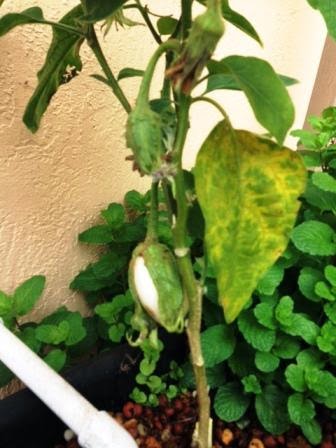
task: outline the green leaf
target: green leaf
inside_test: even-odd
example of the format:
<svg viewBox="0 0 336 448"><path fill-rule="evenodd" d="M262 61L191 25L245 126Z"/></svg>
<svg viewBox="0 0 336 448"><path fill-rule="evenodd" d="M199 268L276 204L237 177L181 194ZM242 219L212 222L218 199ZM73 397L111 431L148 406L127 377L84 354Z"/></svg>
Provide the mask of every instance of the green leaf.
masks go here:
<svg viewBox="0 0 336 448"><path fill-rule="evenodd" d="M246 393L253 393L257 395L258 394L262 392L262 391L259 380L258 379L255 375L251 374L251 375L246 376L241 380L244 387L245 394Z"/></svg>
<svg viewBox="0 0 336 448"><path fill-rule="evenodd" d="M228 0L222 0L222 12L224 19L232 24L249 36L255 40L262 46L262 42L258 34L253 26L244 16L230 8Z"/></svg>
<svg viewBox="0 0 336 448"><path fill-rule="evenodd" d="M291 364L286 368L285 372L285 376L288 383L295 391L299 392L303 392L306 390L305 371L303 367L295 364Z"/></svg>
<svg viewBox="0 0 336 448"><path fill-rule="evenodd" d="M318 336L316 341L317 343L318 348L323 352L328 353L332 352L336 353L336 327L332 322L328 321L322 326L320 335Z"/></svg>
<svg viewBox="0 0 336 448"><path fill-rule="evenodd" d="M41 8L37 7L32 7L25 10L20 13L11 13L7 14L0 18L0 37L4 36L7 33L17 26L28 24L37 23L43 23L45 22Z"/></svg>
<svg viewBox="0 0 336 448"><path fill-rule="evenodd" d="M251 346L244 342L238 342L235 351L231 357L227 361L230 368L234 375L241 377L248 376L256 371L254 363L254 351Z"/></svg>
<svg viewBox="0 0 336 448"><path fill-rule="evenodd" d="M243 336L247 342L253 346L256 350L268 352L272 347L275 343L276 335L275 331L266 328L259 324L254 315L252 310L248 310L241 313L238 319L238 327Z"/></svg>
<svg viewBox="0 0 336 448"><path fill-rule="evenodd" d="M216 366L209 368L206 369L206 374L208 386L211 388L217 388L224 385L227 381L226 376L226 367L225 363L220 363L222 364L217 364ZM194 380L193 378L193 387L195 387Z"/></svg>
<svg viewBox="0 0 336 448"><path fill-rule="evenodd" d="M147 395L138 388L136 386L132 391L129 397L137 403L141 404L145 404L147 400Z"/></svg>
<svg viewBox="0 0 336 448"><path fill-rule="evenodd" d="M291 239L296 247L303 252L312 255L325 256L336 255L336 244L334 241L335 233L331 227L325 223L313 220L303 222L303 223L294 228L291 235Z"/></svg>
<svg viewBox="0 0 336 448"><path fill-rule="evenodd" d="M160 34L161 35L171 35L175 31L176 27L178 24L178 20L175 19L171 17L162 17L158 19L157 23L157 27Z"/></svg>
<svg viewBox="0 0 336 448"><path fill-rule="evenodd" d="M332 291L330 287L326 282L320 281L316 283L314 291L315 291L316 295L326 300L331 301L335 301L336 297Z"/></svg>
<svg viewBox="0 0 336 448"><path fill-rule="evenodd" d="M336 193L336 179L334 179L334 177L329 174L325 172L316 172L312 174L311 178L314 185L322 190L327 192Z"/></svg>
<svg viewBox="0 0 336 448"><path fill-rule="evenodd" d="M322 440L322 434L321 427L317 420L313 419L310 421L305 421L305 422L301 424L301 428L304 435L312 445L318 445Z"/></svg>
<svg viewBox="0 0 336 448"><path fill-rule="evenodd" d="M321 369L325 367L325 362L322 358L323 354L315 348L311 348L303 350L297 355L296 361L297 359L297 364L301 367L305 368L305 369L313 367Z"/></svg>
<svg viewBox="0 0 336 448"><path fill-rule="evenodd" d="M126 328L124 324L120 322L110 327L108 333L109 337L113 343L114 342L119 343L122 339L124 337Z"/></svg>
<svg viewBox="0 0 336 448"><path fill-rule="evenodd" d="M82 19L82 20L90 23L94 23L98 21L106 19L114 13L124 5L128 0L86 0L86 5L87 13Z"/></svg>
<svg viewBox="0 0 336 448"><path fill-rule="evenodd" d="M106 225L97 225L79 234L79 241L91 244L106 244L114 241L114 237L111 230L110 226Z"/></svg>
<svg viewBox="0 0 336 448"><path fill-rule="evenodd" d="M292 422L299 426L304 423L308 422L314 418L316 413L315 412L315 407L313 402L300 393L293 393L288 399L288 412Z"/></svg>
<svg viewBox="0 0 336 448"><path fill-rule="evenodd" d="M66 361L66 353L63 351L59 349L55 349L51 351L44 357L44 361L53 369L58 372L62 370L65 365Z"/></svg>
<svg viewBox="0 0 336 448"><path fill-rule="evenodd" d="M275 310L275 316L278 322L282 324L284 326L290 326L292 322L293 314L294 303L290 296L285 296L281 298L281 299Z"/></svg>
<svg viewBox="0 0 336 448"><path fill-rule="evenodd" d="M292 322L288 325L282 327L282 330L288 334L294 336L298 336L302 338L306 342L309 344L316 345L316 339L319 333L319 326L305 315L300 313L297 313L292 315Z"/></svg>
<svg viewBox="0 0 336 448"><path fill-rule="evenodd" d="M276 342L271 352L278 357L284 359L292 359L297 355L300 350L300 344L297 339L282 333L279 333L277 336Z"/></svg>
<svg viewBox="0 0 336 448"><path fill-rule="evenodd" d="M336 377L327 371L320 370L317 368L312 368L305 371L305 380L307 385L310 390L322 397L326 398L331 395L335 395L336 385Z"/></svg>
<svg viewBox="0 0 336 448"><path fill-rule="evenodd" d="M304 194L304 198L308 203L308 204L312 205L317 208L323 212L327 211L331 211L336 212L336 194L323 191L317 187L312 183L311 179L309 179L306 190Z"/></svg>
<svg viewBox="0 0 336 448"><path fill-rule="evenodd" d="M235 344L236 342L232 328L226 325L215 325L205 330L201 335L201 339L202 351L206 367L212 367L216 365L229 358L232 354L235 348Z"/></svg>
<svg viewBox="0 0 336 448"><path fill-rule="evenodd" d="M125 213L124 209L122 205L117 203L113 203L109 205L107 209L103 210L101 213L102 216L105 220L108 225L113 229L119 229L122 225L124 223L125 217Z"/></svg>
<svg viewBox="0 0 336 448"><path fill-rule="evenodd" d="M254 314L260 324L269 329L274 330L277 328L277 323L274 316L274 308L271 304L267 303L259 303L254 309Z"/></svg>
<svg viewBox="0 0 336 448"><path fill-rule="evenodd" d="M274 264L266 273L258 283L257 288L258 293L266 295L273 295L276 289L282 281L284 276L284 268L278 264Z"/></svg>
<svg viewBox="0 0 336 448"><path fill-rule="evenodd" d="M219 388L216 394L214 402L214 408L217 416L225 422L231 422L239 420L245 413L250 403L250 399L248 395L244 394L240 385L234 382L231 382Z"/></svg>
<svg viewBox="0 0 336 448"><path fill-rule="evenodd" d="M205 239L210 262L214 269L217 278L220 300L223 306L226 320L230 323L234 320L250 298L259 281L286 248L288 241L288 234L295 221L299 203L296 199L305 188L306 172L301 160L297 154L285 148L280 148L273 142L262 139L246 131L233 131L226 122L220 122L211 133L202 146L198 154L194 172L197 196L206 222L206 232Z"/></svg>
<svg viewBox="0 0 336 448"><path fill-rule="evenodd" d="M324 311L326 315L330 320L332 323L336 325L336 302L332 303L328 303L324 305Z"/></svg>
<svg viewBox="0 0 336 448"><path fill-rule="evenodd" d="M7 385L15 376L11 370L9 370L0 360L0 388L1 388Z"/></svg>
<svg viewBox="0 0 336 448"><path fill-rule="evenodd" d="M68 326L69 330L64 341L67 346L73 346L82 341L86 336L86 329L84 324L84 320L79 312L68 311L65 307L61 307L53 313L42 320L42 324L45 325L59 326L62 325L64 329Z"/></svg>
<svg viewBox="0 0 336 448"><path fill-rule="evenodd" d="M277 140L281 145L294 120L294 107L286 89L284 85L268 62L254 57L236 56L230 56L222 60L233 75L244 92L252 108L257 119Z"/></svg>
<svg viewBox="0 0 336 448"><path fill-rule="evenodd" d="M115 296L111 302L107 302L100 304L95 307L95 313L108 323L110 324L117 323L119 317L119 313L124 310L132 307L134 302L130 293L126 293L128 294Z"/></svg>
<svg viewBox="0 0 336 448"><path fill-rule="evenodd" d="M48 344L57 345L66 341L70 331L70 326L65 320L58 325L45 324L39 325L36 329L36 338L40 341Z"/></svg>
<svg viewBox="0 0 336 448"><path fill-rule="evenodd" d="M106 282L96 277L96 275L94 274L92 266L89 266L87 269L79 273L70 284L70 288L76 290L88 292L97 291L106 286Z"/></svg>
<svg viewBox="0 0 336 448"><path fill-rule="evenodd" d="M268 385L263 389L263 393L256 396L255 405L257 417L265 429L272 434L276 435L281 434L287 430L290 424L287 408L287 396L283 393L281 389L274 385Z"/></svg>
<svg viewBox="0 0 336 448"><path fill-rule="evenodd" d="M127 192L124 198L125 207L128 209L136 211L141 213L145 212L147 208L146 206L146 202L144 198L139 192L135 190L130 190L132 191Z"/></svg>
<svg viewBox="0 0 336 448"><path fill-rule="evenodd" d="M15 291L13 297L13 306L15 315L22 316L26 314L31 311L43 292L45 285L45 277L41 275L37 275L32 277L21 284Z"/></svg>
<svg viewBox="0 0 336 448"><path fill-rule="evenodd" d="M280 361L280 359L276 356L271 353L265 352L261 352L257 351L256 354L255 359L255 363L258 369L263 372L267 373L272 372L278 368Z"/></svg>
<svg viewBox="0 0 336 448"><path fill-rule="evenodd" d="M11 312L13 305L12 299L6 294L4 292L0 291L0 316L3 316Z"/></svg>
<svg viewBox="0 0 336 448"><path fill-rule="evenodd" d="M135 77L141 77L144 75L144 71L142 70L131 68L130 68L126 67L128 68L123 68L119 73L117 77L118 82L119 81L126 78Z"/></svg>
<svg viewBox="0 0 336 448"><path fill-rule="evenodd" d="M60 29L53 28L53 38L47 54L45 62L42 68L38 73L38 84L26 108L24 115L23 120L27 127L34 133L38 130L41 118L47 107L52 97L61 85L73 78L74 74L81 70L82 64L79 55L79 50L84 38ZM78 5L62 18L60 23L76 27L78 21L82 16L82 7Z"/></svg>
<svg viewBox="0 0 336 448"><path fill-rule="evenodd" d="M298 285L300 290L305 297L313 301L318 302L322 299L315 293L315 285L323 279L323 274L316 269L308 267L304 267L300 272L298 280Z"/></svg>
<svg viewBox="0 0 336 448"><path fill-rule="evenodd" d="M336 39L336 13L335 6L333 0L307 0L310 5L315 9L318 9L322 15L326 23L328 30L329 34L335 39Z"/></svg>
<svg viewBox="0 0 336 448"><path fill-rule="evenodd" d="M326 278L333 287L336 287L336 266L331 265L327 265L324 270L324 273Z"/></svg>
<svg viewBox="0 0 336 448"><path fill-rule="evenodd" d="M40 351L41 346L41 342L36 338L36 332L35 328L31 327L24 327L26 328L22 329L18 335L21 341L25 343L30 349L36 353Z"/></svg>

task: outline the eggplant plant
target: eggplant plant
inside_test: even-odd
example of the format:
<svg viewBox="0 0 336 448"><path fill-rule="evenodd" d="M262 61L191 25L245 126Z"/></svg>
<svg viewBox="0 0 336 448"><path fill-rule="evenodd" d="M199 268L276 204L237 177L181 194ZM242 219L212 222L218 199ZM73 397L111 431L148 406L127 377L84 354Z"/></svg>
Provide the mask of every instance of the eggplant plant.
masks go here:
<svg viewBox="0 0 336 448"><path fill-rule="evenodd" d="M58 22L47 21L38 5L0 17L0 37L15 28L26 24L47 25L52 27L53 37L43 66L38 73L38 82L24 113L23 122L33 133L39 129L42 117L57 90L79 73L83 67L79 52L85 40L99 62L103 74L92 75L99 81L108 85L127 114L125 121L126 147L130 150L133 167L151 180L150 206L147 218L144 239L135 249L129 268L129 282L135 306L131 322L133 330L129 336L130 344L141 345L146 341L158 347L157 327L162 326L169 332L187 332L199 406L199 420L195 437L195 447L206 448L210 447L210 403L205 365L201 347L202 300L206 278L211 271L217 283L219 298L227 325L231 324L248 303L260 280L285 250L299 210L299 196L305 191L306 171L300 156L282 145L294 119L294 107L285 87L296 81L276 73L268 62L258 58L233 55L220 60L213 59L214 50L225 34L225 23L229 22L260 44L261 40L250 21L231 8L228 0L198 0L204 7L204 12L195 18L191 17L193 0L181 0L178 16L162 16L154 23L155 14L139 0L82 0ZM129 9L137 9L158 46L143 71L128 66L115 76L100 45L95 28L96 23L103 21L107 33L114 22L126 27L134 24L127 16ZM196 194L190 195L187 173L182 169L182 157L189 127L190 108L198 101L209 102L221 112L222 117L201 146L193 172ZM257 119L267 132L268 137L233 128L223 106L207 95L216 88L239 90L246 96ZM196 276L190 254L189 213L195 203L199 204L205 223L204 264ZM158 198L159 187L164 191L165 209L172 234L171 244L163 244L159 239L160 202ZM309 4L322 13L332 36L336 37L336 17L327 0L308 0ZM164 80L159 98L150 98L150 87L158 60L165 56ZM131 104L119 81L128 76L142 77L135 105ZM205 86L204 94L196 96L194 88L201 84ZM114 220L116 216L107 216L107 220ZM103 236L96 230L97 239Z"/></svg>

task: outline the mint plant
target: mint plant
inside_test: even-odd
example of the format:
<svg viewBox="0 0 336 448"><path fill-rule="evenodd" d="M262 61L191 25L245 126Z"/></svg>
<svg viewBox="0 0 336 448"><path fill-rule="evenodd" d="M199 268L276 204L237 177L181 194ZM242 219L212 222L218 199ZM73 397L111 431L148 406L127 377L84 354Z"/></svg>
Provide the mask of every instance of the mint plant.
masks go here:
<svg viewBox="0 0 336 448"><path fill-rule="evenodd" d="M45 276L37 275L25 281L16 288L13 294L6 294L0 290L0 315L7 327L29 347L54 369L60 371L74 363L76 359L88 354L95 346L97 339L97 333L92 318L82 318L79 313L70 311L62 307L43 319L40 323L32 322L21 323L21 318L26 316L40 299L45 285ZM5 386L15 375L0 361L0 387Z"/></svg>
<svg viewBox="0 0 336 448"><path fill-rule="evenodd" d="M242 416L254 393L256 412L266 428L274 428L276 417L265 408L285 410L275 430L283 430L290 415L299 422L295 406L301 403L309 415L313 414L310 396L294 396L286 415L286 399L277 383L273 384L270 379L278 364L273 347L284 350L284 337L311 345L318 335L318 328L305 306L295 305L290 291L276 292L284 272L305 255L328 257L334 254L333 230L328 220L318 221L312 209L308 219L292 233L293 247L279 259L286 248L299 208L298 197L305 191L306 173L300 156L282 145L293 122L294 108L285 86L294 82L291 78L277 75L269 63L258 58L233 55L218 61L213 59L213 52L225 32L225 22L229 22L261 44L260 38L250 21L231 8L227 0L198 0L206 9L196 18L192 17L192 0L181 0L178 17L160 17L156 25L151 19L156 16L140 1L82 0L58 22L47 21L39 7L31 7L20 13L10 13L0 18L0 37L19 25L32 24L52 26L53 37L45 62L38 74L38 83L24 113L23 121L32 132L36 132L52 97L63 84L68 84L81 70L80 48L85 40L101 66L103 74L94 74L95 78L109 86L125 112L126 146L130 149L134 168L152 180L148 214L137 217L137 223L126 221L121 206L113 205L104 211L105 224L83 233L80 240L110 245L115 248L78 276L72 284L73 288L90 290L89 300L99 301L99 292L104 289L112 297L122 294L126 311L129 299L125 286L128 280L136 310L129 321L133 331L128 338L130 343L144 347L149 339L154 347L158 347L157 327L162 326L169 331L187 332L199 406L199 421L195 442L201 448L209 447L210 402L208 392L207 371L226 361L235 374L246 369L240 380L222 385L215 398L215 410L224 416L231 397L241 397L240 408L227 416L231 419ZM95 28L96 23L103 21L107 32L114 20L127 26L127 8L137 9L158 46L143 70L126 67L117 75L113 73L99 43ZM209 102L224 116L201 146L193 173L194 191L190 177L182 170L182 156L189 125L190 108L197 101ZM269 134L268 138L233 128L223 107L206 94L219 88L241 90L246 96L257 119ZM64 319L58 315L51 321L44 322L38 333L46 343L69 345L83 333L76 318ZM160 56L165 56L165 74L160 97L151 99L149 88ZM118 81L126 76L141 76L139 92L134 107ZM124 335L124 324L114 322L114 312L128 323L123 307L117 312L115 304L108 318L109 336L116 341ZM309 4L323 14L331 34L335 36L335 16L325 0L308 0ZM318 386L317 375L329 375L321 369L304 376L305 388L321 401L324 393ZM163 191L168 229L165 242L160 234L160 191ZM249 363L239 361L240 353L255 351L255 365L264 375L247 370ZM204 244L195 260L192 251L195 234L204 232ZM332 188L331 178L315 175L313 188ZM317 296L333 294L331 287L323 280L313 290ZM248 307L257 288L264 292L257 312ZM307 419L299 423L306 432L316 434L317 423ZM330 328L326 326L319 339L321 347L327 348L330 341ZM197 229L192 229L189 221L194 214L203 216ZM213 353L207 352L211 340L223 341ZM204 94L194 96L194 87L204 83ZM133 253L127 280L125 273L130 249ZM203 305L205 321L209 327L201 336ZM240 342L233 334L236 325L243 336ZM224 310L225 324L218 310L216 298ZM117 234L125 240L121 246L115 243ZM307 267L320 271L313 262ZM96 311L107 318L102 307ZM53 336L48 340L46 326Z"/></svg>

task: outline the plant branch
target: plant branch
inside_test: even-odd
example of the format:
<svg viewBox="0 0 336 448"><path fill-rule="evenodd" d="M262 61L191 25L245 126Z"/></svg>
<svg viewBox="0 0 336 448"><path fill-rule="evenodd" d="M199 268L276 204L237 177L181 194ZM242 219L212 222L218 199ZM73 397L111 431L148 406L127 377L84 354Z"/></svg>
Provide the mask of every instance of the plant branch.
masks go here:
<svg viewBox="0 0 336 448"><path fill-rule="evenodd" d="M171 189L168 179L164 178L162 181L162 189L164 194L167 211L168 219L169 224L172 225L173 223L173 217L174 213L173 200Z"/></svg>
<svg viewBox="0 0 336 448"><path fill-rule="evenodd" d="M120 86L113 73L107 61L100 45L96 34L93 25L88 25L88 29L87 40L88 44L92 50L96 57L104 73L107 78L112 89L114 94L117 98L127 113L131 113L131 106L123 91Z"/></svg>
<svg viewBox="0 0 336 448"><path fill-rule="evenodd" d="M151 186L151 199L149 216L146 239L148 241L154 242L157 241L158 235L158 186L159 182L153 179Z"/></svg>
<svg viewBox="0 0 336 448"><path fill-rule="evenodd" d="M139 11L148 27L148 28L153 36L153 37L158 44L161 45L162 41L161 37L160 36L155 29L155 28L150 18L146 7L143 7L139 0L134 0L136 1L136 5Z"/></svg>
<svg viewBox="0 0 336 448"><path fill-rule="evenodd" d="M186 39L189 33L192 23L192 0L181 0L181 11L182 31L182 35L183 39Z"/></svg>
<svg viewBox="0 0 336 448"><path fill-rule="evenodd" d="M189 124L189 119L190 97L181 95L179 103L178 118L178 128L174 150L174 158L177 165L177 173L175 178L177 209L177 219L173 231L175 252L177 256L177 262L183 285L184 290L189 304L189 314L187 326L187 333L191 354L191 359L195 376L199 411L199 422L197 440L198 448L208 448L209 427L210 415L210 399L209 399L205 367L201 349L200 333L201 329L202 301L202 294L194 275L191 259L187 243L187 229L188 207L185 191L185 187L184 176L182 168L182 153L185 142Z"/></svg>

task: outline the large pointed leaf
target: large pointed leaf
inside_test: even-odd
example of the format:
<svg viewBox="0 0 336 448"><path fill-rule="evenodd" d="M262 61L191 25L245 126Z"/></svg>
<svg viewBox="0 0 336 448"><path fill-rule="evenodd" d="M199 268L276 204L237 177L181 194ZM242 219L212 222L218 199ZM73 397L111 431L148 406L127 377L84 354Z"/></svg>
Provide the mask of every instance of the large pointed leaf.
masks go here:
<svg viewBox="0 0 336 448"><path fill-rule="evenodd" d="M300 156L286 148L281 148L271 141L263 139L246 131L233 131L226 122L220 122L214 129L204 143L198 155L195 170L196 191L206 222L206 245L210 261L216 273L220 299L223 306L226 322L232 322L247 303L262 277L285 249L299 207L298 196L304 191L306 175Z"/></svg>
<svg viewBox="0 0 336 448"><path fill-rule="evenodd" d="M315 9L319 10L324 18L328 29L329 34L336 40L336 7L335 0L307 0L310 5Z"/></svg>
<svg viewBox="0 0 336 448"><path fill-rule="evenodd" d="M24 114L23 120L26 125L32 132L36 132L39 126L41 118L47 107L52 97L60 86L70 80L76 72L81 70L82 64L79 55L79 49L84 39L78 35L67 32L67 31L53 28L53 38L44 64L38 75L38 84L36 89L28 104ZM78 20L83 14L80 4L62 18L60 22L72 26L76 26Z"/></svg>
<svg viewBox="0 0 336 448"><path fill-rule="evenodd" d="M125 4L129 0L86 0L86 4L87 14L82 19L88 22L93 23L98 21L103 20L110 16Z"/></svg>
<svg viewBox="0 0 336 448"><path fill-rule="evenodd" d="M45 23L41 8L37 7L32 7L25 10L20 13L10 13L3 16L0 20L0 37L4 35L10 31L17 26L22 25L36 23Z"/></svg>
<svg viewBox="0 0 336 448"><path fill-rule="evenodd" d="M228 68L247 97L257 119L277 140L281 145L285 137L294 120L294 107L287 91L284 85L269 63L261 59L253 57L235 56L230 56L220 61Z"/></svg>

